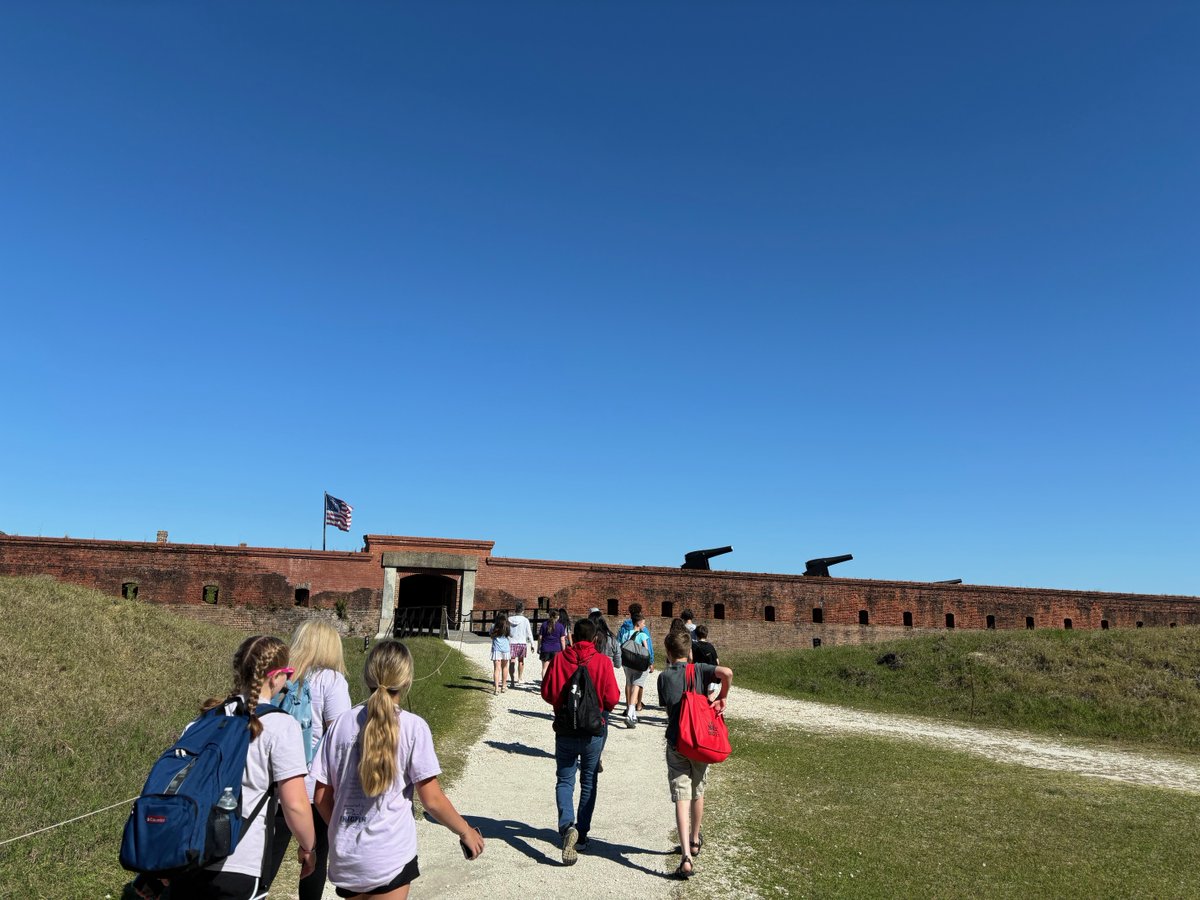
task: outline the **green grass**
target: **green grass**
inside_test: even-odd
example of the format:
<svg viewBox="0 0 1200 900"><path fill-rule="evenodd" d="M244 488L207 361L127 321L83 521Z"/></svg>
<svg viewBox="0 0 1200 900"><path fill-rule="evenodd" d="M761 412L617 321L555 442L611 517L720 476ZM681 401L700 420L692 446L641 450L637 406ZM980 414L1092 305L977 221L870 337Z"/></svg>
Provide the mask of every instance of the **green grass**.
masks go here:
<svg viewBox="0 0 1200 900"><path fill-rule="evenodd" d="M739 722L734 735L734 756L710 770L705 823L706 846L696 865L700 876L688 884L683 896L699 898L723 893L713 883L726 885L729 896L747 893L739 886L752 885L759 896L875 898L1038 898L1042 897L1185 898L1200 896L1200 869L1190 864L1190 849L1200 841L1200 797L1156 788L1138 787L996 763L913 743L758 728Z"/></svg>
<svg viewBox="0 0 1200 900"><path fill-rule="evenodd" d="M735 668L735 685L806 699L873 710L943 717L981 725L1005 726L1043 733L1194 752L1200 749L1200 628L1083 631L957 632L870 645L829 647L816 650L722 654L722 662ZM892 666L878 662L889 653L898 658Z"/></svg>
<svg viewBox="0 0 1200 900"><path fill-rule="evenodd" d="M153 761L195 715L206 697L225 694L231 685L230 660L244 632L186 620L151 604L128 601L44 578L0 578L0 668L8 678L7 695L0 721L0 841L136 796ZM128 876L117 863L120 834L129 807L122 803L112 810L0 848L0 895L42 898L117 896ZM461 770L486 702L481 693L449 689L467 670L466 660L438 640L410 640L419 679L443 665L438 673L415 683L408 706L429 721L443 766L450 779ZM362 642L346 642L352 697L361 699Z"/></svg>

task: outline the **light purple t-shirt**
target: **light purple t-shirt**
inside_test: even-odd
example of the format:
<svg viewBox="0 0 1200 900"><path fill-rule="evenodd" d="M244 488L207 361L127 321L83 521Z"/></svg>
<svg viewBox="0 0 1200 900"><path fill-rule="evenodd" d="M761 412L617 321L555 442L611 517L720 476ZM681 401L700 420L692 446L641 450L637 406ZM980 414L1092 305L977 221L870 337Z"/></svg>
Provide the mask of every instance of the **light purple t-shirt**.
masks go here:
<svg viewBox="0 0 1200 900"><path fill-rule="evenodd" d="M397 777L392 786L377 797L366 797L357 776L360 754L359 733L367 718L366 705L360 705L338 718L326 735L313 762L312 775L333 790L334 802L329 828L328 878L335 886L362 892L384 885L391 881L418 852L412 804L415 783L441 774L429 727L421 717L408 712L398 712L400 728L397 752Z"/></svg>
<svg viewBox="0 0 1200 900"><path fill-rule="evenodd" d="M325 722L331 722L352 707L346 678L338 671L322 668L306 674L305 679L309 686L313 716L311 733L314 750L318 747L325 730ZM316 780L310 775L306 779L306 786L310 803L312 803ZM314 754L313 764L315 767L316 759Z"/></svg>

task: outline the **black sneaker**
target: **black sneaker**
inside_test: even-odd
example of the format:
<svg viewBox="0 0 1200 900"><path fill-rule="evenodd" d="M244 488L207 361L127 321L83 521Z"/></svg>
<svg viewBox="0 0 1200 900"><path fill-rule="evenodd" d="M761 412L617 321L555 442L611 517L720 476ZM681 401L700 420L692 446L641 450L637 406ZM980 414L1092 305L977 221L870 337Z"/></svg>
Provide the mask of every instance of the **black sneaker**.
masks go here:
<svg viewBox="0 0 1200 900"><path fill-rule="evenodd" d="M587 851L589 845L589 838L585 835L579 837L576 843L576 849L579 851Z"/></svg>
<svg viewBox="0 0 1200 900"><path fill-rule="evenodd" d="M579 837L579 833L575 827L571 826L566 831L563 836L562 855L562 862L564 866L572 866L577 860L577 851L576 849Z"/></svg>

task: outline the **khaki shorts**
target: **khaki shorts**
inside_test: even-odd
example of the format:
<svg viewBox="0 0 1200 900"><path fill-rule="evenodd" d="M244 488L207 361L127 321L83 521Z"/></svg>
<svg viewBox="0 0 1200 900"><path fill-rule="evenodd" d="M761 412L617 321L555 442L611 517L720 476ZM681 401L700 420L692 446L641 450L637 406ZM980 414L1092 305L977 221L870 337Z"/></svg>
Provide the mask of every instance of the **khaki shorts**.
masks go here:
<svg viewBox="0 0 1200 900"><path fill-rule="evenodd" d="M698 799L704 796L708 764L694 761L684 756L668 745L666 749L666 761L672 802Z"/></svg>

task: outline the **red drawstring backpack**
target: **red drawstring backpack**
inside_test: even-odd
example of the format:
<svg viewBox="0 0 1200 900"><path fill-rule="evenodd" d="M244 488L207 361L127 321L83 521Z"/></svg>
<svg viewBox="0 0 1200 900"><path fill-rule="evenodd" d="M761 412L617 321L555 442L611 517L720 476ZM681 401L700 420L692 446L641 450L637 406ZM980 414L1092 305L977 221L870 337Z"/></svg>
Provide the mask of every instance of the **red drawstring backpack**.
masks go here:
<svg viewBox="0 0 1200 900"><path fill-rule="evenodd" d="M731 754L731 748L727 727L722 716L713 710L706 695L696 690L694 663L686 665L685 688L680 707L679 734L676 746L677 752L692 760L703 763L715 763L723 761Z"/></svg>

